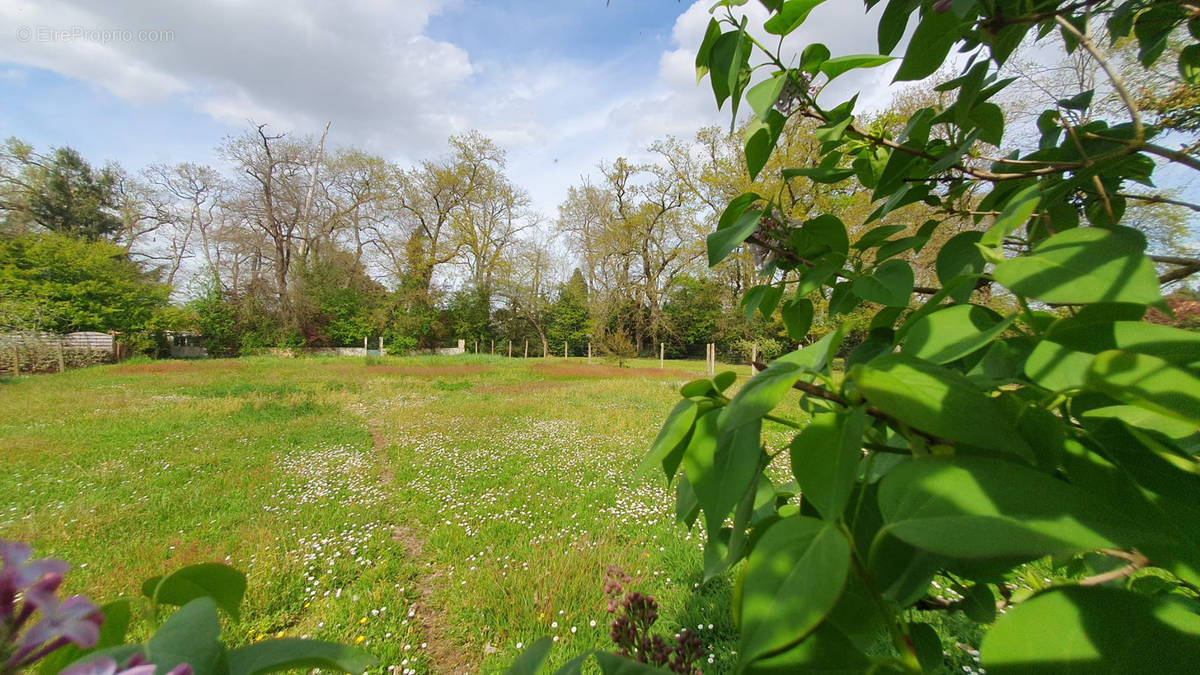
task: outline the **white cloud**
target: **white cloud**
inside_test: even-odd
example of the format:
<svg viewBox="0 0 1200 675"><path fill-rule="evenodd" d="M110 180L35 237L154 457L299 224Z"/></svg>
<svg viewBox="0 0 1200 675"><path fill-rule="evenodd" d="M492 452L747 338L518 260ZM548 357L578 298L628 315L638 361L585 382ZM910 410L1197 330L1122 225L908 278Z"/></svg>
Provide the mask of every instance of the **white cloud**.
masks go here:
<svg viewBox="0 0 1200 675"><path fill-rule="evenodd" d="M303 125L296 131L311 131L328 119L355 142L372 137L390 137L389 149L418 155L439 145L452 128L452 118L441 113L451 90L473 72L467 53L453 44L428 38L423 33L431 15L448 5L444 0L408 0L402 7L378 0L356 0L331 3L314 0L286 3L240 0L197 3L147 3L134 0L114 0L102 3L65 0L6 0L0 3L0 23L18 28L0 36L0 60L51 70L104 88L120 98L136 104L156 103L178 95L220 121L242 126L249 117L279 125Z"/></svg>

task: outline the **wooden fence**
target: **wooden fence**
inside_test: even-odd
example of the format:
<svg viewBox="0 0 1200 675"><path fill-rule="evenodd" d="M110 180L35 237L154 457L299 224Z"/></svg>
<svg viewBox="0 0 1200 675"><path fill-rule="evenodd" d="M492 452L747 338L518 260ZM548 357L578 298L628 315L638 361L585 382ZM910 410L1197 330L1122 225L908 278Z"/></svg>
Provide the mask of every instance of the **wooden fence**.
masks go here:
<svg viewBox="0 0 1200 675"><path fill-rule="evenodd" d="M128 356L128 346L115 340L112 335L96 332L79 332L62 335L40 332L22 332L18 333L0 334L0 376L12 377L26 374L62 372L68 368L76 368L118 361Z"/></svg>

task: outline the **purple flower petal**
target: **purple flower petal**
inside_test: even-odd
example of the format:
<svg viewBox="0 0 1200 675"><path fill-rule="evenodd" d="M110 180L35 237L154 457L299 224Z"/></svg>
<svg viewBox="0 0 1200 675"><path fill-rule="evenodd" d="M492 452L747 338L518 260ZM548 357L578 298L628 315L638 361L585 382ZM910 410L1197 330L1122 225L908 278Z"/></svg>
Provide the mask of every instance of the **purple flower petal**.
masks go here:
<svg viewBox="0 0 1200 675"><path fill-rule="evenodd" d="M187 663L181 663L169 671L166 675L193 675L194 671L191 665Z"/></svg>
<svg viewBox="0 0 1200 675"><path fill-rule="evenodd" d="M89 661L85 663L75 665L62 671L59 675L114 675L117 671L117 664L112 658L104 657Z"/></svg>
<svg viewBox="0 0 1200 675"><path fill-rule="evenodd" d="M59 604L39 607L42 618L26 632L21 643L23 647L35 646L48 642L57 637L63 637L84 649L92 648L97 642L103 617L98 608L84 597L76 595L71 597Z"/></svg>

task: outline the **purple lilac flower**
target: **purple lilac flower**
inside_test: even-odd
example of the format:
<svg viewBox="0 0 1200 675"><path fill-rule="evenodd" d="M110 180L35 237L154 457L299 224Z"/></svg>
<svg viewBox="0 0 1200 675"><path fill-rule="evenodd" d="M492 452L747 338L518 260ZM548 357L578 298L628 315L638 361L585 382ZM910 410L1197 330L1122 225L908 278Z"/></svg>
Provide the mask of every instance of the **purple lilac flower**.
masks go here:
<svg viewBox="0 0 1200 675"><path fill-rule="evenodd" d="M134 655L126 664L124 669L120 669L116 661L108 657L104 657L73 666L63 671L58 675L154 675L156 666L147 662L144 656L140 653ZM170 670L164 675L193 675L193 669L189 664L183 663Z"/></svg>
<svg viewBox="0 0 1200 675"><path fill-rule="evenodd" d="M87 650L97 643L103 616L95 605L82 596L73 596L60 602L56 593L69 566L66 562L54 559L32 559L32 549L26 544L0 539L0 660L0 674L12 672L31 665L57 649L72 643ZM39 617L28 630L22 630L36 611Z"/></svg>

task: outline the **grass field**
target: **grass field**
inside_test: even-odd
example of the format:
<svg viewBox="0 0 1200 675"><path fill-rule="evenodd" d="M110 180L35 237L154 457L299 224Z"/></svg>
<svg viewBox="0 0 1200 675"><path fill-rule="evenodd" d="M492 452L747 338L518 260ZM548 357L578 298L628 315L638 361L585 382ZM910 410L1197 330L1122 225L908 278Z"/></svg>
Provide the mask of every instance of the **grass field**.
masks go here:
<svg viewBox="0 0 1200 675"><path fill-rule="evenodd" d="M61 557L76 563L67 588L102 601L137 593L140 580L196 562L225 561L250 575L246 612L226 636L236 644L267 636L306 636L360 644L388 667L426 672L498 671L514 660L520 646L548 634L557 638L553 662L609 643L604 575L614 565L634 579L626 588L651 594L661 602L660 631L669 636L684 626L698 632L712 653L705 672L720 672L731 663L735 634L726 610L731 586L724 578L702 585L699 539L674 523L673 498L660 474L636 478L633 471L677 397L678 386L703 370L703 362L636 362L627 370L558 358L521 360L467 355L458 357L361 359L335 358L222 360L123 364L3 382L0 391L0 537L31 541L37 555ZM768 432L768 443L787 442L781 429Z"/></svg>

